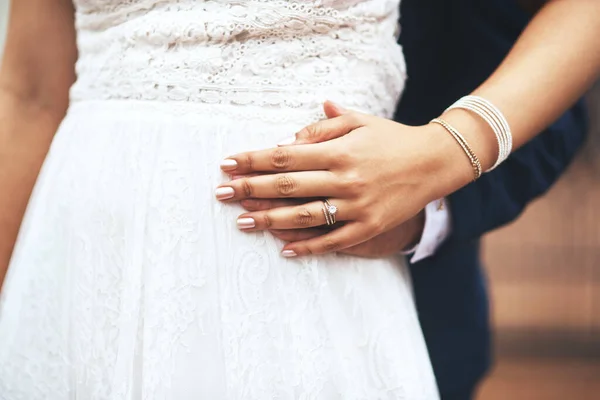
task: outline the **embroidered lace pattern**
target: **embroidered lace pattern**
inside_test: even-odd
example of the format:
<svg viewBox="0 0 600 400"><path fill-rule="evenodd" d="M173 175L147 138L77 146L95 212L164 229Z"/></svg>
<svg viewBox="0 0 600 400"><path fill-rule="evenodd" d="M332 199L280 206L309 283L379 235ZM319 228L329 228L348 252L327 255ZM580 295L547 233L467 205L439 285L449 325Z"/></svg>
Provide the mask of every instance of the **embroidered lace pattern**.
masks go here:
<svg viewBox="0 0 600 400"><path fill-rule="evenodd" d="M143 1L77 0L77 6L80 58L77 67L79 78L72 91L73 100L118 99L198 102L214 104L254 105L263 108L316 109L325 99L334 97L348 106L387 116L391 115L405 80L404 60L395 36L398 19L398 0L295 1L258 0L188 1L147 0Z"/></svg>

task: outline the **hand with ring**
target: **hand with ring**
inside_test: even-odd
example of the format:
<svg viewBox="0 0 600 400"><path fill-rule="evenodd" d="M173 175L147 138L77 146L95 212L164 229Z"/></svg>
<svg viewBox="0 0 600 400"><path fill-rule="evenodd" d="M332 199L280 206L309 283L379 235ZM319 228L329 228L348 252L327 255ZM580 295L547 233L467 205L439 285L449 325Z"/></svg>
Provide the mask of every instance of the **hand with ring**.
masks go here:
<svg viewBox="0 0 600 400"><path fill-rule="evenodd" d="M217 200L228 202L240 201L245 208L251 211L238 217L238 226L244 231L271 230L278 236L291 239L281 253L286 256L300 256L341 251L355 247L381 234L397 229L402 223L418 215L427 203L444 196L469 182L472 178L469 166L459 157L453 157L459 150L451 137L440 127L432 124L419 127L410 127L386 119L343 110L331 103L325 103L325 111L329 119L311 125L298 132L291 143L275 148L237 154L225 159L221 165L223 171L233 176L232 180L219 186L216 191ZM280 233L286 231L293 232L294 238ZM336 224L332 226L329 214L333 214Z"/></svg>

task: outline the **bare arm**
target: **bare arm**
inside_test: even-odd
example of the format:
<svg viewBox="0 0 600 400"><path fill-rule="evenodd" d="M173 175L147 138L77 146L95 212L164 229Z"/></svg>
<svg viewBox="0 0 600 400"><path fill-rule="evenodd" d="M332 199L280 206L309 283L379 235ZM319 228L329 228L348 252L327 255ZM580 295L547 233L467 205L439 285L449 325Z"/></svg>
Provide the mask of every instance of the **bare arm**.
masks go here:
<svg viewBox="0 0 600 400"><path fill-rule="evenodd" d="M70 0L20 0L12 2L6 46L0 73L0 288L4 279L18 231L30 194L54 134L68 106L68 91L75 78L74 65L76 58L76 50L72 4Z"/></svg>
<svg viewBox="0 0 600 400"><path fill-rule="evenodd" d="M567 109L590 87L600 74L600 1L594 0L553 0L546 3L532 20L502 64L474 93L489 100L503 111L512 129L515 150L520 147L541 132L561 115ZM484 167L489 167L494 163L497 152L495 138L489 127L480 119L464 111L456 110L448 113L447 117L463 132L481 158Z"/></svg>
<svg viewBox="0 0 600 400"><path fill-rule="evenodd" d="M274 174L236 180L222 185L233 189L234 197L224 201L246 200L244 187L252 187L254 193L277 193L279 174L288 173L285 179L292 179L295 187L315 197L326 197L335 192L335 200L346 213L346 224L328 233L318 236L305 236L285 246L283 254L287 256L328 253L353 247L394 228L416 215L427 203L452 193L471 182L473 178L473 168L454 139L438 124L410 127L380 118L351 112L338 109L340 116L311 125L298 133L291 145L282 148L232 155L223 168L228 174L241 175L269 172ZM516 149L541 132L574 103L596 79L600 71L600 0L553 0L544 5L525 30L506 59L491 77L473 93L488 99L504 112L512 129ZM483 120L461 110L454 110L443 116L464 135L486 169L494 164L498 149L495 136ZM303 229L294 219L299 211L291 207L272 211L242 214L241 218L251 218L256 221L283 221L282 226ZM321 176L311 175L311 180L293 173L303 164L301 171L311 170L316 162ZM320 204L315 202L306 208L320 225ZM286 159L286 168L272 163L273 159ZM532 0L530 6L535 7L541 0ZM268 229L279 229L273 223ZM256 229L265 229L256 222Z"/></svg>

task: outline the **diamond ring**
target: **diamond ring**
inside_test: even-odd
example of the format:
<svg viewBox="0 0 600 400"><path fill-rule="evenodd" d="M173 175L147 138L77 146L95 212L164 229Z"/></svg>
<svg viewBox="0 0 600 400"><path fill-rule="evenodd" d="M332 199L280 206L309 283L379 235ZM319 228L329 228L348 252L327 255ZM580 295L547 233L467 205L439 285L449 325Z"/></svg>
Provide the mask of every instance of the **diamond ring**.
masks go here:
<svg viewBox="0 0 600 400"><path fill-rule="evenodd" d="M325 199L324 201L323 199L323 213L325 217L325 220L328 226L334 225L336 222L336 214L338 210L338 208L330 203L329 200Z"/></svg>

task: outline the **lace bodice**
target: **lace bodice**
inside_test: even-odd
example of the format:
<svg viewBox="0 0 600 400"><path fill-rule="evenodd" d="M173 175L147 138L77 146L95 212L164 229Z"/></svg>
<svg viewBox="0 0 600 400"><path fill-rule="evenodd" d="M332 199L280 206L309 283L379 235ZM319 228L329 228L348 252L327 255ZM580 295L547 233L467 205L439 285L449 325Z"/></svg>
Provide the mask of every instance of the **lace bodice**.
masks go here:
<svg viewBox="0 0 600 400"><path fill-rule="evenodd" d="M196 102L216 104L253 105L262 108L285 108L318 109L324 99L336 100L348 106L387 116L392 114L404 84L405 68L401 50L397 43L399 0L206 0L75 0L80 60L77 65L78 80L72 89L72 100L122 99Z"/></svg>

